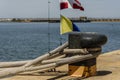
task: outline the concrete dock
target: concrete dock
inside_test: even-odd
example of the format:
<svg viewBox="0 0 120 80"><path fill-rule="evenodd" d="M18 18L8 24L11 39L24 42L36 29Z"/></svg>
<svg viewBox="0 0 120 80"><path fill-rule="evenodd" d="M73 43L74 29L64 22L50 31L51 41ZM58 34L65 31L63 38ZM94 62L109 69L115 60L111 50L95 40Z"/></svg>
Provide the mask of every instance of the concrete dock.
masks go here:
<svg viewBox="0 0 120 80"><path fill-rule="evenodd" d="M68 67L67 69L68 65L60 66L62 67L57 68L57 72L48 72L29 74L22 74L11 77L0 79L1 80L120 80L120 50L116 50L114 51L105 53L100 55L97 59L97 75L92 77L84 78L81 79L81 78L72 77L67 75Z"/></svg>

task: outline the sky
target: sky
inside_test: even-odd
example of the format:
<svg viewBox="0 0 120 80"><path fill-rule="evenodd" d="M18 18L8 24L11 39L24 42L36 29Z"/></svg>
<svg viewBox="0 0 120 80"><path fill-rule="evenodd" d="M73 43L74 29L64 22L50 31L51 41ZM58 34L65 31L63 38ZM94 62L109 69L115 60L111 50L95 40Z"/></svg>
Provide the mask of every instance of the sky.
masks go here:
<svg viewBox="0 0 120 80"><path fill-rule="evenodd" d="M0 0L0 18L49 18L47 17L52 18L59 18L61 14L67 17L77 17L84 16L92 18L120 18L120 0L79 0L84 8L85 10L86 11L81 11L78 9L68 9L60 10L59 5L59 0ZM50 3L47 2L49 1Z"/></svg>

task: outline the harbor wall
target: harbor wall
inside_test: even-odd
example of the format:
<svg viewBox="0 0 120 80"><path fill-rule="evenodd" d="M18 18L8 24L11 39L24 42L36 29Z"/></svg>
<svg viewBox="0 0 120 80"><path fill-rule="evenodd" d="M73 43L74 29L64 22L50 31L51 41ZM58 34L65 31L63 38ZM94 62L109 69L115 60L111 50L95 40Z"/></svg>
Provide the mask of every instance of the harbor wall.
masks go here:
<svg viewBox="0 0 120 80"><path fill-rule="evenodd" d="M49 18L51 19L45 18L0 18L0 22L60 22L60 19L58 18ZM118 18L89 18L85 17L82 17L78 18L71 18L69 19L75 22L120 22L120 19Z"/></svg>

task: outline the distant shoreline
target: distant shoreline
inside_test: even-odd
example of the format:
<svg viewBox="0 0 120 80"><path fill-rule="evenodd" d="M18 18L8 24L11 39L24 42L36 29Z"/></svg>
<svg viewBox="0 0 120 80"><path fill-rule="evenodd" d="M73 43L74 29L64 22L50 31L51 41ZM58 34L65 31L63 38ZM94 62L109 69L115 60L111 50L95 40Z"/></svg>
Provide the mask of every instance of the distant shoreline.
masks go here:
<svg viewBox="0 0 120 80"><path fill-rule="evenodd" d="M53 23L60 22L60 19L58 18L53 18L47 19L49 18L0 18L0 22L49 22ZM74 22L120 22L120 19L106 18L89 18L85 17L82 17L78 18L70 18L70 20L72 20Z"/></svg>

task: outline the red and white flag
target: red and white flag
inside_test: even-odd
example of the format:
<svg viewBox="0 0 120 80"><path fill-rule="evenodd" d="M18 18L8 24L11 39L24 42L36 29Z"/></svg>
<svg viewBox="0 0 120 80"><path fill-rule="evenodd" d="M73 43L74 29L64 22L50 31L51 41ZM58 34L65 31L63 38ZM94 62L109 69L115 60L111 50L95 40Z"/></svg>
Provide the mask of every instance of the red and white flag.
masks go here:
<svg viewBox="0 0 120 80"><path fill-rule="evenodd" d="M72 7L68 0L60 0L60 9L72 8Z"/></svg>
<svg viewBox="0 0 120 80"><path fill-rule="evenodd" d="M64 9L68 8L79 9L83 11L84 11L84 9L81 5L81 3L77 0L60 0L60 9Z"/></svg>

